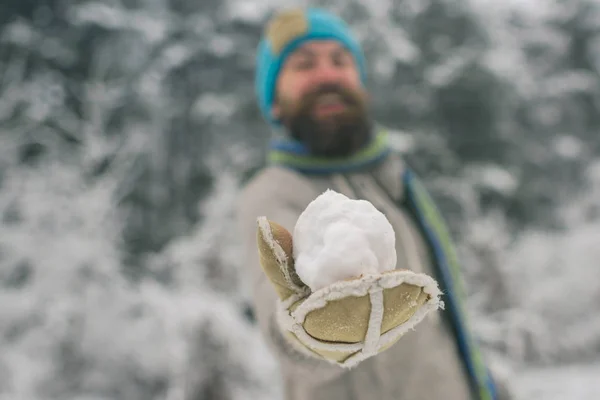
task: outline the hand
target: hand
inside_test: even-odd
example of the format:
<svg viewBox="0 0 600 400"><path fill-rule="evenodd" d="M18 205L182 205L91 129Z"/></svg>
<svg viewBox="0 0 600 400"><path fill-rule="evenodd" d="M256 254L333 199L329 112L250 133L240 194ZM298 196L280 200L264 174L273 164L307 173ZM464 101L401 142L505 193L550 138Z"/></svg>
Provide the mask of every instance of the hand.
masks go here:
<svg viewBox="0 0 600 400"><path fill-rule="evenodd" d="M394 270L379 274L370 274L338 282L313 292L299 279L294 267L292 235L286 229L264 217L258 217L257 242L261 266L281 299L278 303L278 322L284 333L295 347L307 354L346 367L351 367L363 360L389 348L406 332L414 327L430 312L442 306L439 289L435 280L424 274L418 274L408 270Z"/></svg>

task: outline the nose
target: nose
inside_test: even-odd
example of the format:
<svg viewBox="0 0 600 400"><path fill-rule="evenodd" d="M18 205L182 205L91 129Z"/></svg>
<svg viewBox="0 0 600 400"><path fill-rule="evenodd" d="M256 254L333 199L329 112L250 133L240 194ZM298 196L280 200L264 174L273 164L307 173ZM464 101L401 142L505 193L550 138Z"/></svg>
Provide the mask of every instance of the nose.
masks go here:
<svg viewBox="0 0 600 400"><path fill-rule="evenodd" d="M320 62L313 72L313 77L316 82L321 83L339 83L342 79L342 73L341 69L332 62L327 60Z"/></svg>

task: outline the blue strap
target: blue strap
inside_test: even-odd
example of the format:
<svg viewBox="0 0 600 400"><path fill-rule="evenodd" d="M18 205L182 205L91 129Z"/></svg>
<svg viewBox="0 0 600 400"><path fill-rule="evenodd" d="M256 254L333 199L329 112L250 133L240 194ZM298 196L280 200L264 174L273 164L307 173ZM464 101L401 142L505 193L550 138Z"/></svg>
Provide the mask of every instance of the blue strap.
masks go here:
<svg viewBox="0 0 600 400"><path fill-rule="evenodd" d="M447 295L447 308L456 337L461 355L471 380L478 389L477 391L481 400L493 400L497 398L495 386L487 369L483 364L479 350L471 339L466 326L466 318L461 302L461 294L449 265L449 256L446 252L436 225L442 223L441 215L436 212L434 216L430 216L425 209L427 206L431 210L435 210L435 206L426 191L412 171L407 168L403 177L404 185L407 195L407 204L415 216L432 249L435 260L435 266L442 291ZM437 221L431 221L435 217Z"/></svg>

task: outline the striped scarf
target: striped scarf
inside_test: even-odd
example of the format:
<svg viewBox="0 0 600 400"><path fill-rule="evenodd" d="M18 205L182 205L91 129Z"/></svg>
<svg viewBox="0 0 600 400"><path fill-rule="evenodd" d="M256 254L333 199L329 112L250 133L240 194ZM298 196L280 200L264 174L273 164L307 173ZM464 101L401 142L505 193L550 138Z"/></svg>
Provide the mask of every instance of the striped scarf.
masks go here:
<svg viewBox="0 0 600 400"><path fill-rule="evenodd" d="M272 140L268 158L269 163L289 167L303 173L316 174L324 174L350 172L367 168L382 161L390 153L390 149L388 145L388 133L384 130L380 129L376 133L368 145L350 157L339 158L313 157L302 143L293 140L280 138Z"/></svg>
<svg viewBox="0 0 600 400"><path fill-rule="evenodd" d="M415 217L422 232L425 236L434 256L437 279L440 285L440 289L447 295L447 313L459 347L462 358L478 396L478 400L493 400L497 398L495 386L485 364L479 347L470 333L465 305L466 293L463 287L459 261L448 229L441 214L424 186L412 171L407 169L404 174L403 178L408 208Z"/></svg>

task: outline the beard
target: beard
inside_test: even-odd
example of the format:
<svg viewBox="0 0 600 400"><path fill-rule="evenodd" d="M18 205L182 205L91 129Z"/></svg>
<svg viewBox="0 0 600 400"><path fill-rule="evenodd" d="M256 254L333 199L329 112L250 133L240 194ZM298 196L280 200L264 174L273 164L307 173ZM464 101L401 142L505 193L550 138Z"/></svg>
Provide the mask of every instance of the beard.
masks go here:
<svg viewBox="0 0 600 400"><path fill-rule="evenodd" d="M366 109L366 101L361 94L335 84L327 84L319 87L303 97L295 108L282 103L282 120L293 138L305 145L312 155L331 158L341 158L350 156L368 144L372 135L372 125ZM318 117L315 112L316 106L322 95L335 94L344 107L343 111L323 117Z"/></svg>

